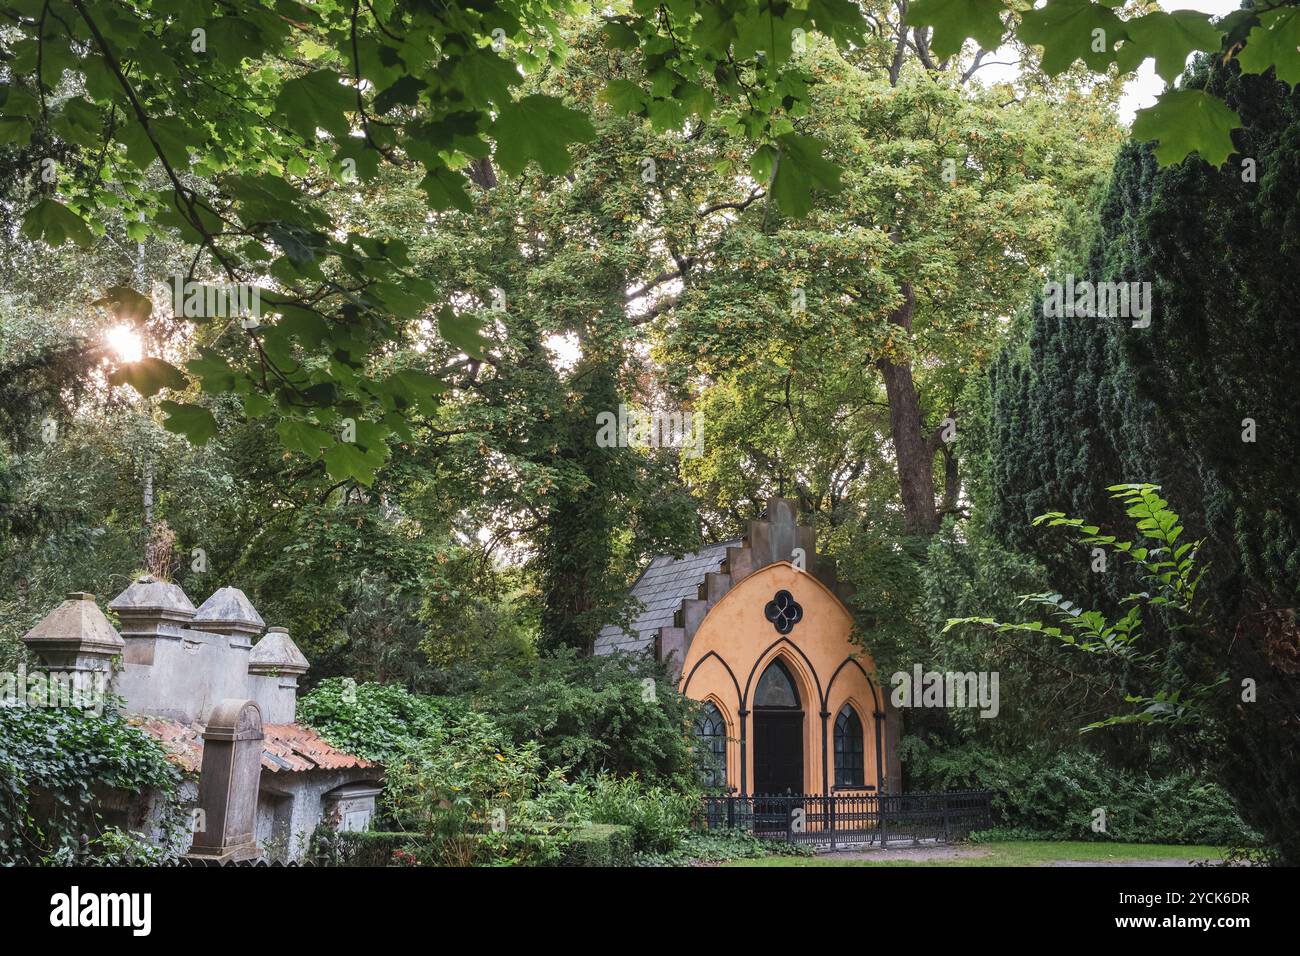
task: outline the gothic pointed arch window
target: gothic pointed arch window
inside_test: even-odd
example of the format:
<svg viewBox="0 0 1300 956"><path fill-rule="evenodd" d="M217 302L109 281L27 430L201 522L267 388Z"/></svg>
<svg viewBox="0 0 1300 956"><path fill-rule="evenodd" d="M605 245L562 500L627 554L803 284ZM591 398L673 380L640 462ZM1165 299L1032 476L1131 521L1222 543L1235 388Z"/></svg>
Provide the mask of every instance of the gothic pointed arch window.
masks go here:
<svg viewBox="0 0 1300 956"><path fill-rule="evenodd" d="M712 701L706 701L702 707L694 723L697 763L700 785L706 789L723 790L727 785L726 748L727 740L726 723L720 711Z"/></svg>
<svg viewBox="0 0 1300 956"><path fill-rule="evenodd" d="M789 671L780 659L776 658L767 667L760 678L754 696L754 708L765 708L797 709L801 707L800 698L793 679Z"/></svg>
<svg viewBox="0 0 1300 956"><path fill-rule="evenodd" d="M834 749L835 787L860 788L864 786L864 738L862 722L852 705L846 704L836 718L834 733Z"/></svg>

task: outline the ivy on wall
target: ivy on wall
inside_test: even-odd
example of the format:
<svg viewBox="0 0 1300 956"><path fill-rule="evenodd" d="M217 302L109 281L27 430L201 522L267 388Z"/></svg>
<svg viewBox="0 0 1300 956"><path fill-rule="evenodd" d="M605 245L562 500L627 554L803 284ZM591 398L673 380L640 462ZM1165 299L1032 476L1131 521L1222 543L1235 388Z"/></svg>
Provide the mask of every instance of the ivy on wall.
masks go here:
<svg viewBox="0 0 1300 956"><path fill-rule="evenodd" d="M19 703L0 707L0 865L39 864L75 852L83 833L92 838L92 850L102 842L102 821L95 804L96 790L108 787L135 794L153 790L166 800L165 822L175 824L179 809L177 798L180 776L156 741L128 723L121 711L110 707L99 714L74 708L40 707Z"/></svg>

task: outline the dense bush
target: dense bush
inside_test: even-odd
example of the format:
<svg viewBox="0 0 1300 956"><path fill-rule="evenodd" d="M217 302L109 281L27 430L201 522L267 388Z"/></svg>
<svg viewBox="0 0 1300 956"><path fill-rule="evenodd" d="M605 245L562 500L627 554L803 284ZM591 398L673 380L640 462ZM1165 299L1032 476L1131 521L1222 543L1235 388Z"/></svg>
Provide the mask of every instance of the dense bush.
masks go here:
<svg viewBox="0 0 1300 956"><path fill-rule="evenodd" d="M658 669L632 668L605 660L581 660L565 650L540 662L541 673L522 672L498 684L480 711L463 701L413 695L398 687L329 679L303 698L298 715L335 745L386 764L388 785L380 806L383 825L408 834L408 848L422 863L478 863L539 864L557 862L567 829L595 824L627 826L635 853L667 853L681 841L699 804L685 727L690 704L663 684L643 682ZM628 770L621 776L598 770L607 761Z"/></svg>
<svg viewBox="0 0 1300 956"><path fill-rule="evenodd" d="M6 865L64 861L75 851L83 832L92 838L89 850L92 861L98 854L122 862L126 856L138 857L136 841L102 827L95 803L95 787L108 787L134 794L154 790L167 799L175 794L180 778L155 740L127 723L121 712L111 707L99 715L75 708L0 706L0 862ZM173 803L162 823L178 826L178 811ZM42 813L32 816L33 801L42 797Z"/></svg>
<svg viewBox="0 0 1300 956"><path fill-rule="evenodd" d="M596 867L629 866L633 863L634 846L632 832L629 827L613 824L594 824L573 829L564 839L561 855L561 865L572 867Z"/></svg>
<svg viewBox="0 0 1300 956"><path fill-rule="evenodd" d="M1300 635L1295 610L1300 581L1300 499L1294 493L1295 450L1300 441L1300 408L1293 399L1300 341L1295 333L1294 304L1300 294L1300 94L1268 75L1242 75L1231 60L1197 66L1183 85L1218 93L1244 120L1233 138L1240 158L1217 168L1197 160L1160 168L1149 146L1130 144L1120 154L1086 255L1061 267L1079 280L1151 282L1154 311L1145 329L1121 320L1049 317L1036 302L1025 336L1004 349L988 379L989 429L965 434L985 446L974 454L990 464L987 480L994 529L1002 543L1040 559L1054 587L1074 601L1112 613L1128 593L1127 582L1115 575L1093 573L1082 552L1030 527L1031 517L1053 510L1086 516L1105 529L1122 525L1125 508L1108 497L1107 486L1120 481L1157 482L1185 511L1189 538L1203 539L1202 559L1209 572L1202 590L1224 643L1232 687L1248 676L1257 692L1249 703L1225 693L1219 709L1220 728L1185 749L1191 757L1210 766L1246 816L1292 864L1300 861L1300 794L1294 720L1300 701L1295 664ZM1259 177L1243 175L1246 156Z"/></svg>
<svg viewBox="0 0 1300 956"><path fill-rule="evenodd" d="M540 864L556 862L559 850L554 835L560 824L546 813L538 797L565 784L561 774L545 769L536 742L517 746L489 716L470 711L431 722L416 745L388 764L383 806L398 828L412 834L411 848L422 863L435 865Z"/></svg>
<svg viewBox="0 0 1300 956"><path fill-rule="evenodd" d="M441 731L446 716L465 713L465 705L459 700L411 694L398 684L358 683L345 678L330 678L297 701L297 720L318 730L332 745L374 761L387 763L410 751L424 737Z"/></svg>
<svg viewBox="0 0 1300 956"><path fill-rule="evenodd" d="M1117 768L1101 755L1087 750L1041 750L1030 748L1014 759L977 746L939 747L910 736L903 741L918 790L981 786L994 790L993 807L1001 833L1027 839L1090 840L1230 846L1254 845L1260 838L1243 823L1229 795L1221 787L1190 772L1172 772L1157 778L1144 771ZM1105 810L1105 831L1096 833L1092 828L1097 808Z"/></svg>
<svg viewBox="0 0 1300 956"><path fill-rule="evenodd" d="M306 858L313 865L326 866L384 867L408 864L414 861L414 854L410 851L411 834L402 832L368 831L340 831L328 824L320 824L312 834Z"/></svg>
<svg viewBox="0 0 1300 956"><path fill-rule="evenodd" d="M762 839L745 830L724 828L688 832L675 847L664 853L642 853L635 857L636 866L674 866L724 862L733 859L751 859L769 856L782 856L805 857L814 855L814 849L804 844L791 843L780 839Z"/></svg>
<svg viewBox="0 0 1300 956"><path fill-rule="evenodd" d="M566 768L578 774L607 772L621 776L634 774L653 784L690 786L694 776L694 753L686 731L694 705L679 694L659 663L643 658L619 655L586 657L568 649L545 655L523 667L502 673L474 704L493 716L515 742L536 741L543 761L549 768Z"/></svg>
<svg viewBox="0 0 1300 956"><path fill-rule="evenodd" d="M655 785L647 785L635 776L619 778L603 774L582 779L566 788L563 798L567 804L566 811L569 819L601 824L616 824L628 827L632 835L634 850L639 853L665 853L677 846L686 835L692 820L698 812L700 804L699 792L693 790L683 791Z"/></svg>

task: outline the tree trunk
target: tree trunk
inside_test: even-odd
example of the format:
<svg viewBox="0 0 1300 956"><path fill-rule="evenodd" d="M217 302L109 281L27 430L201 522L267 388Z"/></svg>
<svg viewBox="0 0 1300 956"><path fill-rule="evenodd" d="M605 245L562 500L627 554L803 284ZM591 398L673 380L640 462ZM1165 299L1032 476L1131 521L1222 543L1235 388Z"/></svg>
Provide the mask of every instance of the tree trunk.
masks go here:
<svg viewBox="0 0 1300 956"><path fill-rule="evenodd" d="M932 435L927 434L921 414L919 396L909 363L896 364L882 358L876 361L884 380L890 412L890 424L900 485L905 527L909 534L930 535L939 531L940 519L935 503L933 461L937 449ZM903 283L904 302L889 315L889 321L910 335L915 301L911 283Z"/></svg>

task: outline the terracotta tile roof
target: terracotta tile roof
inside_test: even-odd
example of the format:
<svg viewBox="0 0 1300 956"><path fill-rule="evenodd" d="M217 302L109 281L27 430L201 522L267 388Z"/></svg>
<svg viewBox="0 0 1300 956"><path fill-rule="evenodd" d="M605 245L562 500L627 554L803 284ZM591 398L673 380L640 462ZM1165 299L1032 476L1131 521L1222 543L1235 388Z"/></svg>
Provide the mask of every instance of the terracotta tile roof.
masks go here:
<svg viewBox="0 0 1300 956"><path fill-rule="evenodd" d="M316 769L341 769L357 767L372 767L371 763L357 756L338 750L327 743L314 731L304 726L295 724L279 725L270 724L263 727L264 734L262 764L264 768L275 771L279 770L300 771Z"/></svg>
<svg viewBox="0 0 1300 956"><path fill-rule="evenodd" d="M369 768L375 765L357 756L338 750L327 743L313 730L298 724L263 725L264 736L261 763L264 769L274 772L300 772L321 769ZM203 743L200 726L148 715L134 715L128 721L160 742L172 763L187 773L197 773L201 766Z"/></svg>

